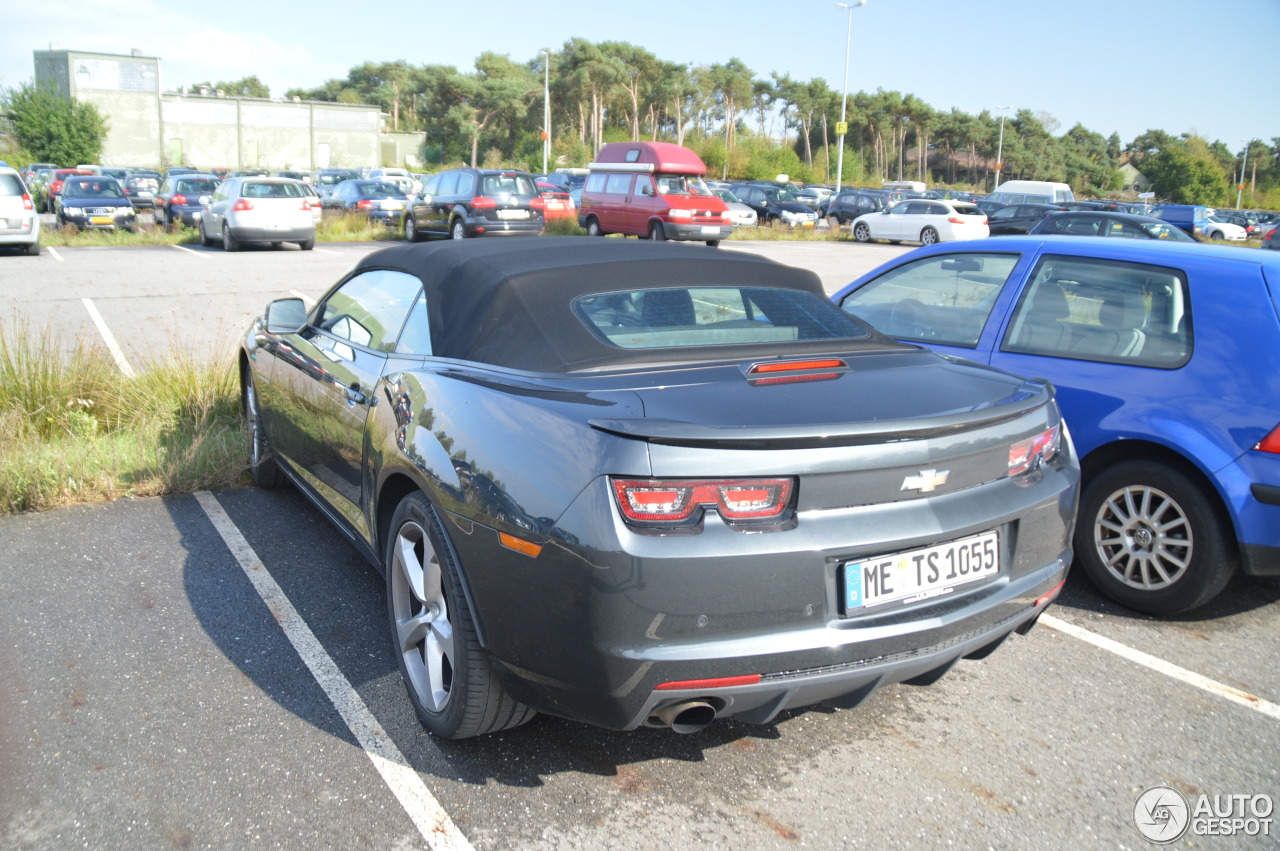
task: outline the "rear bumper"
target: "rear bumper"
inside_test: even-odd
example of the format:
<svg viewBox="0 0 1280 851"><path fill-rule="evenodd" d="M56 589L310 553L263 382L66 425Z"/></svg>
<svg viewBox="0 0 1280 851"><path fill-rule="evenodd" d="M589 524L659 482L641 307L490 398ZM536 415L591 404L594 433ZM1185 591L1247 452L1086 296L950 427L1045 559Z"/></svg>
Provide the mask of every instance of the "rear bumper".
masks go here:
<svg viewBox="0 0 1280 851"><path fill-rule="evenodd" d="M314 223L306 227L279 228L257 227L229 227L231 234L238 242L296 242L314 239L315 233Z"/></svg>

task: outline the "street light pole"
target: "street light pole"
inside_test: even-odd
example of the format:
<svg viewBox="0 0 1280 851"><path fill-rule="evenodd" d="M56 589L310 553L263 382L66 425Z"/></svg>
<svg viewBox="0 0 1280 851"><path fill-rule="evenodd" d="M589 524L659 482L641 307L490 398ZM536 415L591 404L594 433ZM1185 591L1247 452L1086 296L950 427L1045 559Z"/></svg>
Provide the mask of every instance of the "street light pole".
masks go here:
<svg viewBox="0 0 1280 851"><path fill-rule="evenodd" d="M548 174L548 163L551 135L549 111L549 57L553 51L547 50L539 51L544 57L544 120L543 131L544 135L543 142L543 174Z"/></svg>
<svg viewBox="0 0 1280 851"><path fill-rule="evenodd" d="M1236 210L1241 209L1242 193L1247 165L1248 147L1252 140L1246 141L1242 159L1242 163L1238 185L1237 201Z"/></svg>
<svg viewBox="0 0 1280 851"><path fill-rule="evenodd" d="M852 12L854 8L865 5L866 0L855 0L851 3L836 3L836 6L847 10L847 19L846 51L844 67L844 78L840 122L838 129L842 131L838 135L838 156L836 193L840 191L842 185L843 167L844 140L847 129L846 115L848 83L848 71L851 41Z"/></svg>
<svg viewBox="0 0 1280 851"><path fill-rule="evenodd" d="M997 157L995 183L992 192L999 187L1002 169L1002 156L1003 134L1005 116L1005 112L1013 107L1011 104L1006 106L999 106L995 108L1001 112L1001 116Z"/></svg>

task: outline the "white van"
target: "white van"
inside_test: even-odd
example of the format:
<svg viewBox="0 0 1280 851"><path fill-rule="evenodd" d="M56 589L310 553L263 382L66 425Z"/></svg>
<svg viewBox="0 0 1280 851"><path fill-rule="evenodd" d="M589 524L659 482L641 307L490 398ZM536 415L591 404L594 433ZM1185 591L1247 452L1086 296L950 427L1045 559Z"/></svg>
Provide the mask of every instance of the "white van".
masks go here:
<svg viewBox="0 0 1280 851"><path fill-rule="evenodd" d="M1042 181L1013 180L1002 183L985 200L996 201L1004 204L1035 203L1055 204L1066 201L1074 201L1074 195L1069 185L1065 183Z"/></svg>

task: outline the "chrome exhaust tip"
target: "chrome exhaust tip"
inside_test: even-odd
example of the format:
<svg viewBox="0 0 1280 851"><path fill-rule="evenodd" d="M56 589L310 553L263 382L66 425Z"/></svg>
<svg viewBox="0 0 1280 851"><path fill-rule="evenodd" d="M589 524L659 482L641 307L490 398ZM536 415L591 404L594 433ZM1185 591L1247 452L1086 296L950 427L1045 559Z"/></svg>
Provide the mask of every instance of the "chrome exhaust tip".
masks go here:
<svg viewBox="0 0 1280 851"><path fill-rule="evenodd" d="M661 725L670 728L673 732L683 735L695 733L704 729L714 721L717 715L717 709L708 702L700 700L692 700L665 706L655 711L651 717Z"/></svg>

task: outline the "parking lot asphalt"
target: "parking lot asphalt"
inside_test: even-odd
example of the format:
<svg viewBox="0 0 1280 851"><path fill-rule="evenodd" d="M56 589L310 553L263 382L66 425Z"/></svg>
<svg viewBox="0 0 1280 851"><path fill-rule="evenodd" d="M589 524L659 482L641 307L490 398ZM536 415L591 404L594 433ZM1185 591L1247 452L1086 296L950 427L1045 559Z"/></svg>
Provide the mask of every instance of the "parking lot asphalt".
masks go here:
<svg viewBox="0 0 1280 851"><path fill-rule="evenodd" d="M1102 600L1075 575L1050 616L1166 664L1158 669L1044 624L981 661L964 661L932 687L886 687L858 709L794 711L764 727L722 721L691 737L658 730L616 733L543 716L516 730L459 744L434 740L417 724L392 657L381 579L297 491L246 488L205 495L133 500L0 519L0 804L0 848L448 847L506 848L913 848L1142 847L1133 809L1142 790L1165 784L1185 795L1280 795L1280 679L1273 662L1280 632L1280 583L1237 578L1212 606L1177 620L1153 621ZM145 363L160 343L218 350L208 335L222 324L235 330L271 298L297 291L314 298L369 246L320 246L332 250L190 254L171 248L58 250L63 257L0 257L0 299L56 333L99 333L82 305L91 298L126 357ZM830 291L880 261L853 245L761 244L819 273ZM1195 837L1196 848L1276 847L1271 836ZM245 547L236 550L214 518L223 515ZM320 664L299 646L299 629L313 637ZM349 706L365 711L372 724L353 729ZM1179 670L1212 680L1218 691L1177 676ZM283 595L264 601L263 576Z"/></svg>

